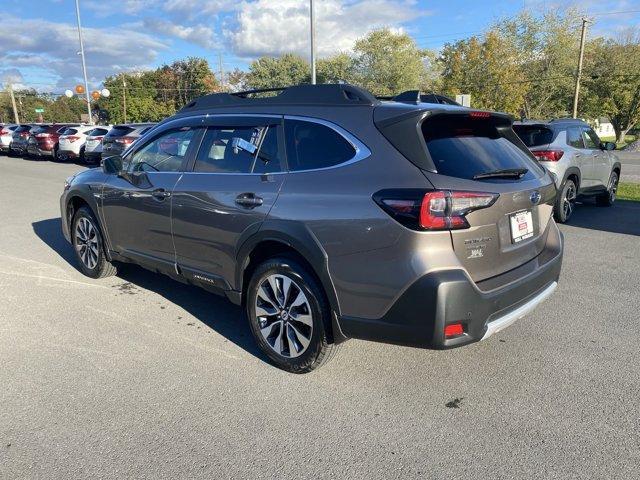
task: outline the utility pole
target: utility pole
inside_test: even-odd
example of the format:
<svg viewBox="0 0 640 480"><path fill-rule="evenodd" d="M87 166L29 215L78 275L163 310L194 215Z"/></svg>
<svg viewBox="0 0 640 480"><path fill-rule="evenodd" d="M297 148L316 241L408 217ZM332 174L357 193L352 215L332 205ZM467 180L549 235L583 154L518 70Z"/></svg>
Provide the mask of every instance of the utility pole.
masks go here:
<svg viewBox="0 0 640 480"><path fill-rule="evenodd" d="M316 64L315 41L315 32L314 5L314 1L310 0L310 36L311 58L311 83L315 85L316 83Z"/></svg>
<svg viewBox="0 0 640 480"><path fill-rule="evenodd" d="M90 97L88 85L86 65L85 58L82 32L80 15L79 0L76 0L76 10L77 20L78 32L80 47L80 52L82 63L83 75L84 77L85 93L87 105L87 111L89 118L89 125L93 125L93 122L91 110Z"/></svg>
<svg viewBox="0 0 640 480"><path fill-rule="evenodd" d="M582 21L581 39L580 42L579 57L574 96L573 107L573 118L577 118L578 103L580 84L583 63L584 47L586 35L586 29L588 22L589 22L587 18L583 18Z"/></svg>
<svg viewBox="0 0 640 480"><path fill-rule="evenodd" d="M122 123L127 123L127 115L126 94L126 80L124 72L122 75L123 95L123 112L124 122Z"/></svg>
<svg viewBox="0 0 640 480"><path fill-rule="evenodd" d="M223 91L227 90L225 88L224 74L222 58L222 54L223 53L219 52L219 62L220 82L222 90Z"/></svg>
<svg viewBox="0 0 640 480"><path fill-rule="evenodd" d="M15 123L17 124L21 123L19 121L18 111L17 108L12 84L10 83L9 82L8 87L8 88L11 100Z"/></svg>

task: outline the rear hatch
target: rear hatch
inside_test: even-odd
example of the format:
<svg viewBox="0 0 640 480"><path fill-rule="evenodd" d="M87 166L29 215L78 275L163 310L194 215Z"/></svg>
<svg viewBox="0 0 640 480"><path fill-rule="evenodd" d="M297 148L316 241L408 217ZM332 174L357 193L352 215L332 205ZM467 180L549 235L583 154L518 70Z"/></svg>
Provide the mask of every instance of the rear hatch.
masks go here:
<svg viewBox="0 0 640 480"><path fill-rule="evenodd" d="M116 155L122 153L127 146L133 143L133 139L127 136L136 129L126 125L116 125L106 134L102 140L102 150L103 154L112 155Z"/></svg>
<svg viewBox="0 0 640 480"><path fill-rule="evenodd" d="M411 141L411 134L400 140L398 123L392 126L388 120L378 125L383 134L420 168L433 187L451 197L460 196L456 204L461 205L475 194L494 197L488 205L464 214L463 224L450 230L453 248L460 262L474 281L481 281L517 268L540 254L546 244L546 231L551 217L556 188L551 179L533 158L513 131L510 116L455 108L424 112L416 119L403 118L404 128L418 136ZM412 141L420 144L420 149L406 147Z"/></svg>

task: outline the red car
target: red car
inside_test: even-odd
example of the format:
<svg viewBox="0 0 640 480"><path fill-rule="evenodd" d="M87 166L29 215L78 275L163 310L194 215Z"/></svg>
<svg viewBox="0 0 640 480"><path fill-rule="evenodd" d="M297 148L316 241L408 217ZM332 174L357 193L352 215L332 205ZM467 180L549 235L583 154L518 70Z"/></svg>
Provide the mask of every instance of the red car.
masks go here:
<svg viewBox="0 0 640 480"><path fill-rule="evenodd" d="M69 127L78 126L78 124L54 124L50 125L44 125L31 132L31 137L27 146L27 151L28 155L36 157L50 156L55 160L57 159L58 141L61 134Z"/></svg>

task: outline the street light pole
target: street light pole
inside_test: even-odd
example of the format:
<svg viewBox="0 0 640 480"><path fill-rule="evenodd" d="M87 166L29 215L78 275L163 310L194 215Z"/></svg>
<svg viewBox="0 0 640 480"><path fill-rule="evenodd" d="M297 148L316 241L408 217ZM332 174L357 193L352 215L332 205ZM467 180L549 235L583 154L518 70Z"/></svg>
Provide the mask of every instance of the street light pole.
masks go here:
<svg viewBox="0 0 640 480"><path fill-rule="evenodd" d="M84 80L85 91L87 106L87 111L89 119L89 124L92 125L93 123L91 111L90 99L88 85L87 74L82 33L79 3L79 0L75 1L76 6L77 24L78 28L78 32L80 47L80 53L81 57Z"/></svg>
<svg viewBox="0 0 640 480"><path fill-rule="evenodd" d="M588 19L584 18L582 20L582 27L580 44L579 55L578 67L577 71L573 105L573 118L577 118L578 102L583 62L584 48L585 41L586 35L586 28L588 23Z"/></svg>
<svg viewBox="0 0 640 480"><path fill-rule="evenodd" d="M314 7L314 1L310 0L310 36L311 58L311 83L316 85L316 66L315 37L315 30Z"/></svg>

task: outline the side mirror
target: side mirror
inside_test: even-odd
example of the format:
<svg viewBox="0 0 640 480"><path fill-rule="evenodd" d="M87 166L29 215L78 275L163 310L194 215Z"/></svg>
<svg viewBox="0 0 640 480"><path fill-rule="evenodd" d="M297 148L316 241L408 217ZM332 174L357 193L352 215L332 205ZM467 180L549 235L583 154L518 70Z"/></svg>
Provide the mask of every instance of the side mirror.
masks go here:
<svg viewBox="0 0 640 480"><path fill-rule="evenodd" d="M102 168L104 173L109 174L119 174L122 169L123 162L122 157L118 155L114 155L106 158L102 160Z"/></svg>
<svg viewBox="0 0 640 480"><path fill-rule="evenodd" d="M604 149L610 151L615 150L616 148L616 144L613 142L605 142L604 145Z"/></svg>

